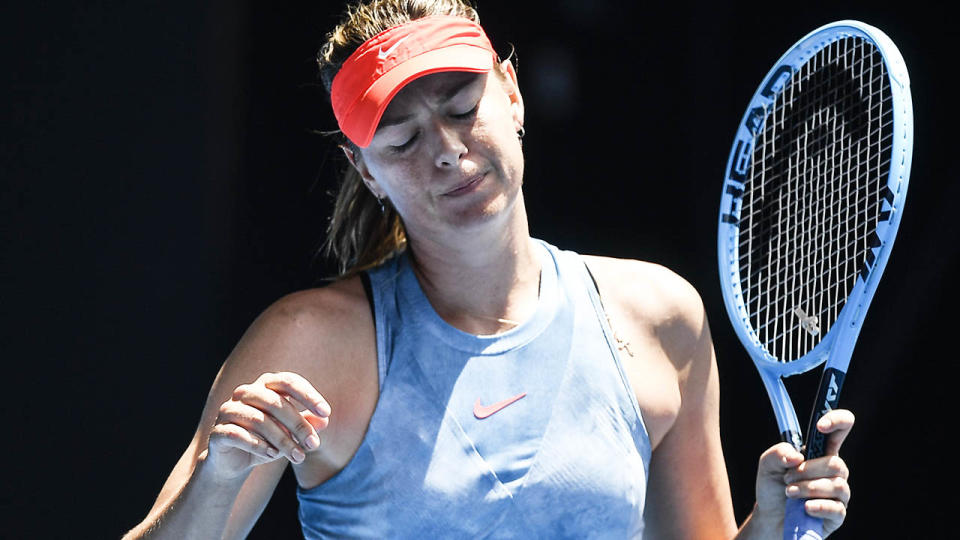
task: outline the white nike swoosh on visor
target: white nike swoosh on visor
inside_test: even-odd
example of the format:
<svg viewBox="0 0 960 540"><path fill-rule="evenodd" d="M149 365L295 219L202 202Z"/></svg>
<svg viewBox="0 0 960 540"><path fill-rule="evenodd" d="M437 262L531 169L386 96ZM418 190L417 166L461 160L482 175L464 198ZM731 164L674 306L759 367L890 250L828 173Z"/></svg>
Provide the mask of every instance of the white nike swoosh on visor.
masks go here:
<svg viewBox="0 0 960 540"><path fill-rule="evenodd" d="M394 52L397 47L410 36L409 35L402 38L389 48L385 52L382 47L382 45L378 53L378 59L384 60L389 57L390 54Z"/></svg>

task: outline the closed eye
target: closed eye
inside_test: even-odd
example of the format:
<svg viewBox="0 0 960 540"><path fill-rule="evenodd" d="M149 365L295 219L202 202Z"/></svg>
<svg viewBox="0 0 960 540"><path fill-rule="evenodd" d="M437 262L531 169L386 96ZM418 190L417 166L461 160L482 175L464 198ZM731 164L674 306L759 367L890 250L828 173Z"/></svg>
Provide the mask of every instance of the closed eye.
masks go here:
<svg viewBox="0 0 960 540"><path fill-rule="evenodd" d="M418 137L419 132L415 132L413 136L401 145L389 145L389 149L391 153L399 154L404 152L411 147Z"/></svg>
<svg viewBox="0 0 960 540"><path fill-rule="evenodd" d="M454 118L459 119L468 119L473 117L476 115L479 105L479 101L473 108L468 111L464 113L450 115Z"/></svg>

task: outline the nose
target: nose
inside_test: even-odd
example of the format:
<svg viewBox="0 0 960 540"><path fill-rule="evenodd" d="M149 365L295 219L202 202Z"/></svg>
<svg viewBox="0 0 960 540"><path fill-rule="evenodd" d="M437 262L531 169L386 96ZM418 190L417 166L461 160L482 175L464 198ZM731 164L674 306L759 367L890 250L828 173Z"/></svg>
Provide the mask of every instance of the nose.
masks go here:
<svg viewBox="0 0 960 540"><path fill-rule="evenodd" d="M462 135L456 127L440 124L437 125L438 141L438 147L435 161L437 168L447 168L453 166L459 166L459 162L463 155L467 153L467 148L464 143Z"/></svg>

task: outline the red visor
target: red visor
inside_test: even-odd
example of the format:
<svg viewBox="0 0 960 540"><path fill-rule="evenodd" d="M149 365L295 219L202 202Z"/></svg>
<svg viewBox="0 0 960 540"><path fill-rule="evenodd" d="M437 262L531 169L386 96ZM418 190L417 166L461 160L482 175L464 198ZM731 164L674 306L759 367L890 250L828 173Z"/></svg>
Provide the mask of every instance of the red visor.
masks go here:
<svg viewBox="0 0 960 540"><path fill-rule="evenodd" d="M481 26L466 18L451 16L432 16L418 19L387 29L363 43L344 63L334 79L331 90L332 107L342 132L355 144L362 148L369 146L383 113L390 101L402 87L414 79L428 74L447 71L490 72L497 56Z"/></svg>

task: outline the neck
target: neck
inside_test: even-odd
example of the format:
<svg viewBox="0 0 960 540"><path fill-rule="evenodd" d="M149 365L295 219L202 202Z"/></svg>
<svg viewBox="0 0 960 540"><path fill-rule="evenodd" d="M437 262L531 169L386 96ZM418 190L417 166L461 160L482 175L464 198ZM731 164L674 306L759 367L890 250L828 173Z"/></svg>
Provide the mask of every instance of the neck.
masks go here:
<svg viewBox="0 0 960 540"><path fill-rule="evenodd" d="M410 238L410 246L415 272L431 305L446 322L463 331L474 334L493 334L508 330L531 316L536 309L539 290L540 264L538 253L530 238L523 203L518 201L515 217L500 227L488 224L465 233L441 239Z"/></svg>

